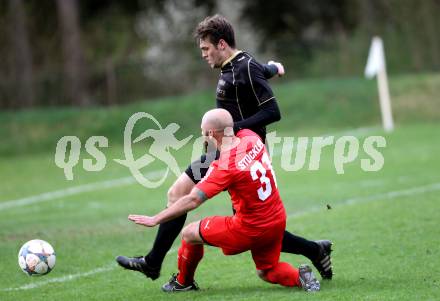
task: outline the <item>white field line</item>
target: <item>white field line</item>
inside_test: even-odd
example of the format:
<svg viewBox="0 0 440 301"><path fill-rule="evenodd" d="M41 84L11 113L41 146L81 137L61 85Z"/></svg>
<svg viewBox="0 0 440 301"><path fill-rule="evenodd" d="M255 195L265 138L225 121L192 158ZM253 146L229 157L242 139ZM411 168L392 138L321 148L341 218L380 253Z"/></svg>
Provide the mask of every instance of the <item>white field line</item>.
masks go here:
<svg viewBox="0 0 440 301"><path fill-rule="evenodd" d="M390 200L402 197L426 193L434 191L440 190L440 182L432 184L414 187L406 189L398 190L358 197L350 198L337 203L337 207L355 205L380 200ZM87 272L68 275L62 277L54 278L48 280L17 287L2 289L2 291L16 291L33 289L52 283L61 283L77 279L78 278L85 277L114 269L117 265L114 264L106 266L91 270ZM318 207L312 207L302 211L299 211L293 214L288 215L288 219L295 218L322 210L322 206ZM173 253L177 251L177 248L173 248L169 253Z"/></svg>
<svg viewBox="0 0 440 301"><path fill-rule="evenodd" d="M101 190L131 185L137 183L133 176L126 176L128 177L117 178L117 179L101 181L88 184L80 185L58 190L48 192L18 199L0 202L0 211L12 208L34 204L42 202L48 201L92 191ZM324 136L354 135L362 136L374 130L378 130L378 127L365 127L357 129L338 132L339 133L321 135ZM150 171L144 175L148 178L154 178L162 175L165 171L165 169ZM274 157L280 155L280 151L273 154ZM184 167L180 167L181 170Z"/></svg>
<svg viewBox="0 0 440 301"><path fill-rule="evenodd" d="M71 281L76 279L93 275L104 272L110 271L116 268L117 266L114 262L112 264L91 270L87 272L82 273L72 274L56 278L49 279L44 281L37 282L25 285L19 287L2 289L2 291L16 291L33 289L53 283L61 283ZM172 248L167 254L171 254L177 252L177 248Z"/></svg>
<svg viewBox="0 0 440 301"><path fill-rule="evenodd" d="M27 290L37 288L48 284L55 283L61 283L77 279L78 278L90 276L95 274L109 271L113 269L114 269L115 265L113 264L111 265L110 265L91 270L87 272L83 273L72 274L56 278L49 279L44 281L36 282L24 285L19 287L3 289L3 291L10 291Z"/></svg>
<svg viewBox="0 0 440 301"><path fill-rule="evenodd" d="M391 200L399 197L403 197L408 196L430 192L440 190L440 182L435 183L406 189L398 190L358 197L349 198L341 201L337 201L334 203L334 207L346 206L355 205L363 203L366 203L377 200ZM307 214L322 211L324 207L322 206L313 206L304 211L300 211L288 215L288 218L293 218L301 216Z"/></svg>
<svg viewBox="0 0 440 301"><path fill-rule="evenodd" d="M58 190L18 199L2 202L0 204L0 211L10 208L19 207L52 200L61 198L86 192L108 189L116 187L120 187L130 185L136 183L136 179L130 175L126 177L110 180L101 181L88 184L80 185ZM165 168L160 170L156 170L145 174L146 177L150 178L154 178L159 176L165 172Z"/></svg>

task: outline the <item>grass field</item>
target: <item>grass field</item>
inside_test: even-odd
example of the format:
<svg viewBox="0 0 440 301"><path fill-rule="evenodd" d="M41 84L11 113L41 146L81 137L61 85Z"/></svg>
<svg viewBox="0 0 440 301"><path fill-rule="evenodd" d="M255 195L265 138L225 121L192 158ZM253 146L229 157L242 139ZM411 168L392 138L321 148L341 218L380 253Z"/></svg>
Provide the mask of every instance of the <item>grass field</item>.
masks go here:
<svg viewBox="0 0 440 301"><path fill-rule="evenodd" d="M289 217L287 225L288 230L311 239L329 238L334 242L333 262L335 274L333 281L323 281L321 293L309 295L298 289L289 289L265 283L256 277L250 253L225 258L218 249L207 247L196 275L201 291L169 296L160 291L160 287L176 269L177 242L165 261L160 278L154 282L137 273L125 271L117 267L113 257L120 255L143 255L151 246L156 230L143 228L128 222L128 213L154 214L164 207L167 188L175 178L170 176L164 185L156 189L147 189L136 183L125 179L130 176L128 170L110 160L122 157L123 149L118 143L105 151L109 165L99 173L84 172L80 164L74 168L74 181L66 181L62 171L54 163L54 144L50 149L0 157L0 300L171 300L300 300L308 299L325 300L440 300L439 226L440 212L440 124L434 120L439 108L438 103L425 113L433 115L424 122L420 116L399 124L392 134L384 134L378 126L359 129L351 124L352 117L332 123L303 129L314 134L355 135L362 141L368 135L385 135L388 146L382 151L386 162L379 172L363 172L359 161L366 156L361 151L357 160L345 166L345 174L338 175L333 164L333 147L324 148L319 170L288 172L281 169L279 151L274 151L273 164L277 174L278 185ZM36 237L49 241L57 251L57 263L53 272L43 277L29 277L20 271L17 262L17 253L23 243ZM211 214L230 215L230 202L224 192L189 215L188 222ZM296 265L307 262L306 258L284 253L281 259ZM174 153L181 166L185 166L190 156L190 148ZM292 136L288 123L289 110L286 106L281 136ZM366 116L362 123L367 125L378 124L373 118ZM400 100L411 94L406 85L398 81L404 88ZM145 172L164 168L159 164L153 164ZM287 93L281 85L280 94ZM9 114L3 120L12 118Z"/></svg>
<svg viewBox="0 0 440 301"><path fill-rule="evenodd" d="M188 95L163 98L121 106L105 108L45 108L16 112L12 111L0 112L0 135L3 139L0 144L0 156L13 156L48 152L52 152L59 138L65 135L76 135L83 141L92 135L103 135L109 138L112 146L123 143L122 132L129 117L135 112L144 111L154 115L163 125L178 121L181 135L199 133L200 116L215 105L213 90L197 91ZM333 79L302 80L278 83L276 79L272 81L275 94L282 113L281 121L269 127L298 135L322 133L323 129L327 131L381 124L376 81L359 78L338 78ZM440 74L413 74L390 77L390 90L392 99L394 116L397 123L436 121L440 120Z"/></svg>

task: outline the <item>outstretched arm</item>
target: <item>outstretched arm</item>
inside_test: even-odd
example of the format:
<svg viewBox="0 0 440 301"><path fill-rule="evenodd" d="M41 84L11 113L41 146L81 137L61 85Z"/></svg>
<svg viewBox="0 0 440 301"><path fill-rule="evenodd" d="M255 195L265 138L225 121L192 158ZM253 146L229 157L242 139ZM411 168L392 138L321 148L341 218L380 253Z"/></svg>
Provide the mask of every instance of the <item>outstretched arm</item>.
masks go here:
<svg viewBox="0 0 440 301"><path fill-rule="evenodd" d="M268 63L263 65L263 73L266 79L269 79L276 75L277 75L280 77L284 75L285 74L285 70L283 65L281 63L273 61L269 61Z"/></svg>
<svg viewBox="0 0 440 301"><path fill-rule="evenodd" d="M246 128L251 128L262 127L268 125L281 119L281 116L279 108L275 99L272 99L265 103L260 106L258 112L248 118L234 123L234 131L236 132L241 129Z"/></svg>
<svg viewBox="0 0 440 301"><path fill-rule="evenodd" d="M129 215L128 219L140 225L148 227L153 227L164 222L171 220L186 213L187 212L193 210L202 204L207 198L205 194L195 186L188 195L184 196L178 200L172 205L154 216L134 215Z"/></svg>

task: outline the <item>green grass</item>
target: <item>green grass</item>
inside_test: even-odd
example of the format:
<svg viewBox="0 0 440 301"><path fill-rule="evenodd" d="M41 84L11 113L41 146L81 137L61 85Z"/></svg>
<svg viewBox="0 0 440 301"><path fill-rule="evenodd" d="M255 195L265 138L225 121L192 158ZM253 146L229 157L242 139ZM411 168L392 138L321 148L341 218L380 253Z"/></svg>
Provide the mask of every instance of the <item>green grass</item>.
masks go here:
<svg viewBox="0 0 440 301"><path fill-rule="evenodd" d="M329 300L439 300L440 251L438 247L440 211L440 140L440 77L437 73L391 77L390 82L396 129L392 134L385 134L379 129L380 119L375 82L358 78L297 81L273 85L284 119L269 128L282 136L296 136L351 133L358 136L361 142L368 135L385 135L388 145L383 151L385 162L383 169L377 172L363 172L359 160L368 158L361 148L358 158L345 166L345 174L337 175L333 161L334 146L323 148L319 171L310 171L304 168L296 172L287 172L280 168L280 149L274 152L273 162L281 194L289 217L287 228L293 232L311 239L330 238L334 243L333 261L335 274L334 280L323 282L320 294L308 295L297 289L289 289L265 283L256 277L250 253L225 258L216 248L208 247L196 275L201 291L187 294L164 295L159 288L176 269L177 241L165 261L160 279L152 283L139 274L120 270L113 261L116 255L143 255L151 246L157 230L142 228L128 222L127 215L131 213L153 214L164 208L167 189L176 178L170 175L164 185L156 189L147 189L134 182L103 187L102 182L130 177L128 169L112 161L123 157L123 130L128 119L134 112L145 111L155 116L163 126L176 121L181 127L177 136L181 139L191 134L199 134L200 116L214 104L212 91L139 103L121 107L80 109L66 108L38 109L20 112L0 112L0 271L0 300L185 300L189 298L197 300L300 300L306 299ZM104 170L97 172L85 172L81 161L74 168L74 181L66 181L62 170L54 164L55 144L63 135L78 135L83 144L80 160L91 157L83 150L86 139L94 134L109 137L109 148L103 150L108 162ZM49 241L57 251L57 263L54 271L43 277L28 277L18 268L17 253L23 243L36 237ZM89 184L100 186L95 189L22 206L3 207L4 203L73 187L83 187ZM224 193L189 214L188 222L213 214L230 215L228 194ZM192 149L188 147L173 153L182 167L187 165ZM296 265L308 261L299 255L283 254L281 259ZM163 168L160 162L155 162L142 171L148 172ZM151 125L144 121L135 128L136 133ZM146 150L139 146L134 150L138 153ZM368 127L360 131L350 131L359 127ZM34 288L22 289L31 284Z"/></svg>
<svg viewBox="0 0 440 301"><path fill-rule="evenodd" d="M322 291L317 294L309 295L298 289L290 289L264 283L255 275L254 266L249 253L226 257L217 249L209 246L195 276L202 290L194 293L167 295L160 291L160 287L176 269L176 250L178 243L167 257L162 270L162 276L155 282L145 279L141 274L120 270L112 259L119 254L133 255L145 253L152 243L156 230L142 228L128 222L126 218L129 213L156 213L164 207L167 188L175 178L171 177L158 189L147 189L137 184L111 187L58 198L39 203L0 210L0 300L171 300L296 300L439 300L440 251L438 247L440 210L440 162L439 123L431 122L399 125L394 133L386 135L387 146L383 151L385 166L380 172L367 173L360 168L360 159L366 156L361 151L357 160L345 166L345 174L337 176L333 163L333 146L323 149L320 169L316 171L285 172L279 167L280 156L274 156L273 160L280 190L289 217L287 228L293 232L312 239L329 238L334 242L333 262L335 274L334 280L322 282ZM52 152L0 158L0 203L32 195L88 183L128 176L128 170L111 161L100 173L85 173L79 165L74 169L75 179L71 182L65 180L62 171L54 165ZM55 247L57 254L57 266L49 275L42 277L29 277L20 271L17 262L17 253L23 242L34 238L46 239ZM190 214L188 221L215 214L231 214L227 193L211 200ZM104 151L109 159L122 157L122 149L117 144ZM308 261L299 255L282 254L282 259L296 265ZM182 166L188 161L190 149L174 152ZM358 138L362 141L365 135L383 134L379 129L371 129ZM9 288L18 288L35 283L36 288L4 291ZM83 274L103 267L109 270L88 275ZM63 282L43 283L65 278ZM291 135L293 131L284 130L284 135ZM69 275L82 275L69 280ZM325 209L328 203L333 209Z"/></svg>
<svg viewBox="0 0 440 301"><path fill-rule="evenodd" d="M19 112L0 112L0 154L5 156L51 152L60 138L65 135L74 135L80 137L83 144L91 135L103 135L109 138L111 146L123 144L123 130L128 119L134 112L145 111L156 117L163 126L177 120L182 129L178 131L183 135L199 133L200 119L204 112L215 107L214 92L210 90L184 96L163 98L116 107L104 108L53 108L35 109ZM322 129L336 130L345 128L380 124L380 116L376 81L362 78L341 78L337 79L301 80L291 82L279 82L275 79L271 81L282 113L282 119L273 129L293 132L298 135L304 133L320 133ZM412 121L434 121L440 119L440 74L414 74L390 77L390 90L395 120L398 124Z"/></svg>

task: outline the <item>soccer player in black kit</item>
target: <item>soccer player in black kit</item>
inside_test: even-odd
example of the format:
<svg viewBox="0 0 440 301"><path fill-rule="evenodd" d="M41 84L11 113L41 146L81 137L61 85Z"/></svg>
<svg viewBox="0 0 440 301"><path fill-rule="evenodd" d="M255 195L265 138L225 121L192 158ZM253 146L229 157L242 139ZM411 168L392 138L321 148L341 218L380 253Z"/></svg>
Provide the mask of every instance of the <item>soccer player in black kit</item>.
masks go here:
<svg viewBox="0 0 440 301"><path fill-rule="evenodd" d="M195 33L203 57L212 68L217 68L221 70L216 92L216 107L225 109L231 113L234 121L234 130L250 129L256 133L265 141L266 135L266 125L280 120L281 116L275 97L266 79L284 74L284 68L280 63L270 62L264 65L256 61L250 54L236 49L233 27L223 16L216 15L207 18L198 24ZM153 280L159 278L161 266L166 254L169 250L182 229L186 220L186 214L173 220L163 223L159 227L153 247L146 256L134 257L119 256L115 259L121 267L141 272ZM327 240L311 241L293 234L286 230L283 239L282 252L302 255L310 259L321 275L323 279L331 279L333 275L330 257L332 243ZM195 185L204 177L211 162L217 158L218 152L207 150L206 154L190 165L174 183L168 191L168 206L190 192Z"/></svg>

